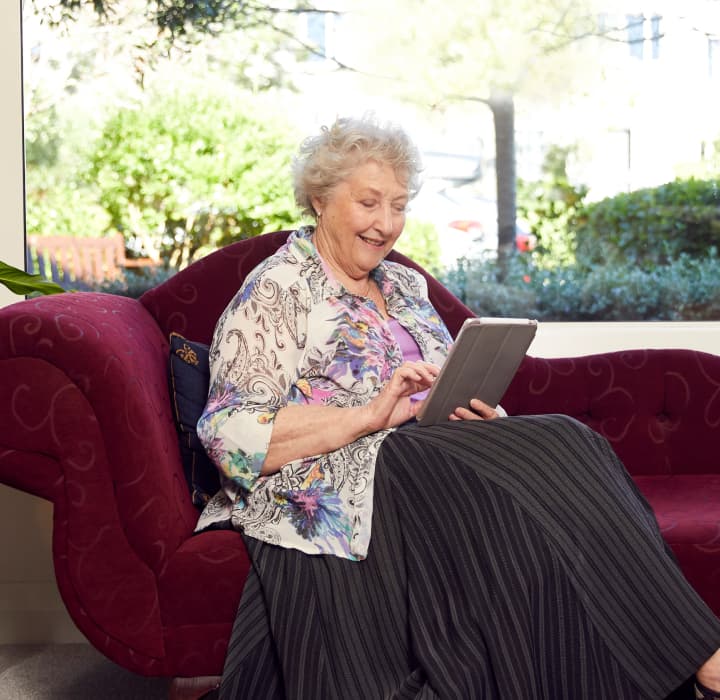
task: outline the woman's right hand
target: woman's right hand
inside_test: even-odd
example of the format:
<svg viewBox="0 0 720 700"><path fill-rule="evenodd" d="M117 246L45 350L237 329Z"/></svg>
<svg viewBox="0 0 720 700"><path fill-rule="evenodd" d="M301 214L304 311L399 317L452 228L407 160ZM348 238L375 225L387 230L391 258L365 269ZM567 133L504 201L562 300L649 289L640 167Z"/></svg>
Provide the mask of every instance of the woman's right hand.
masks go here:
<svg viewBox="0 0 720 700"><path fill-rule="evenodd" d="M395 427L415 417L419 407L418 402L412 402L410 397L429 388L433 383L439 372L439 366L421 361L409 361L402 364L394 372L389 382L382 388L381 392L364 407L367 411L369 432Z"/></svg>
<svg viewBox="0 0 720 700"><path fill-rule="evenodd" d="M262 476L275 473L285 464L293 460L332 451L348 444L362 436L385 429L395 427L415 417L421 402L411 402L410 397L432 385L439 371L438 366L423 362L405 362L395 370L391 378L376 397L365 405L351 408L315 405L289 405L282 408L276 414L270 442L261 471Z"/></svg>

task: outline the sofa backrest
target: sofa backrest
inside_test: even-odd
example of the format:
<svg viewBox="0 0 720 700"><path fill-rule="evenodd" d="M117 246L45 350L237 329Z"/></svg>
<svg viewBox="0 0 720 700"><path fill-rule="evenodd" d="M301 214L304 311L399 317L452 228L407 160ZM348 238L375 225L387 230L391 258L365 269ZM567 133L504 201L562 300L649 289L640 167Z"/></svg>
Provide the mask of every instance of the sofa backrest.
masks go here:
<svg viewBox="0 0 720 700"><path fill-rule="evenodd" d="M209 343L217 320L242 283L248 273L258 264L277 250L287 239L290 231L280 231L266 234L231 244L197 261L162 284L144 294L140 300L156 320L166 337L172 332L177 332L192 340ZM474 314L426 271L402 254L392 251L387 258L407 265L421 272L427 279L431 300L454 336L464 320Z"/></svg>
<svg viewBox="0 0 720 700"><path fill-rule="evenodd" d="M512 414L562 413L576 418L606 437L629 471L634 475L663 474L696 474L717 472L717 450L720 443L720 356L686 349L636 349L569 358L526 358L502 401L504 407Z"/></svg>
<svg viewBox="0 0 720 700"><path fill-rule="evenodd" d="M501 403L511 414L562 413L574 416L606 437L633 474L700 473L711 470L720 431L720 356L686 350L631 350L619 352L561 359L526 358ZM143 296L140 300L157 322L166 338L173 330L192 340L209 343L218 318L250 270L285 242L289 231L279 231L231 244L198 261ZM431 300L454 336L464 320L474 314L431 276L407 257L393 251L388 257L419 270L427 278ZM714 445L707 442L714 435Z"/></svg>

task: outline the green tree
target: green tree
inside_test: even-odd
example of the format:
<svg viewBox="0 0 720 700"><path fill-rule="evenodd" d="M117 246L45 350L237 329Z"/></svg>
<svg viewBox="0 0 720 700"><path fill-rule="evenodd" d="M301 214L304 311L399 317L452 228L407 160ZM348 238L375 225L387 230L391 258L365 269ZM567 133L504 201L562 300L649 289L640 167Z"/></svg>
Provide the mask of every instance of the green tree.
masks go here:
<svg viewBox="0 0 720 700"><path fill-rule="evenodd" d="M307 2L288 3L283 6L257 2L245 2L238 0L144 0L145 14L156 28L156 34L161 38L164 34L174 40L205 34L215 34L231 28L248 30L271 24L279 17L302 11L310 11L314 8ZM74 20L84 11L90 9L104 22L112 22L117 15L123 13L127 0L30 0L30 3L46 22L56 25L65 24Z"/></svg>
<svg viewBox="0 0 720 700"><path fill-rule="evenodd" d="M314 49L297 39L296 18L300 13L314 9L304 3L301 9L292 4L278 8L259 3L238 2L234 0L30 0L24 5L23 16L24 34L32 37L32 51L25 84L31 107L39 102L35 97L36 83L39 79L50 94L42 96L56 102L63 92L75 93L94 78L112 75L118 82L116 89L123 89L132 78L141 88L153 72L169 63L186 64L202 59L209 70L225 68L227 81L253 89L290 85L288 70L289 57L301 57Z"/></svg>
<svg viewBox="0 0 720 700"><path fill-rule="evenodd" d="M433 223L415 220L408 220L394 248L409 257L428 271L434 274L439 274L441 270L441 250L437 232Z"/></svg>
<svg viewBox="0 0 720 700"><path fill-rule="evenodd" d="M601 31L595 0L568 3L561 0L509 0L474 3L431 0L421 3L399 0L390 7L380 0L371 0L353 4L354 11L366 18L364 33L372 49L354 57L352 63L369 75L394 77L392 89L438 110L450 109L458 101L485 104L491 111L494 122L496 186L498 213L498 255L502 277L505 261L515 251L516 219L515 102L558 107L576 88L591 90L600 75L593 51L586 47L581 57L578 45L582 40L609 33L609 28Z"/></svg>
<svg viewBox="0 0 720 700"><path fill-rule="evenodd" d="M231 11L229 3L177 3L175 15L170 12L173 3L130 0L101 2L34 0L24 6L25 35L32 50L25 75L27 178L27 229L30 234L99 235L116 228L124 232L129 252L163 259L173 266L181 266L218 245L295 221L289 183L289 159L299 139L286 124L265 116L278 112L279 90L292 84L287 47L299 48L286 31L293 13L260 12L243 25L240 15L222 25L203 23L201 9L212 14L214 5ZM158 32L157 16L151 23L145 15L153 9L177 20L186 12L187 26L181 31L179 26ZM165 85L181 85L188 98L164 95Z"/></svg>
<svg viewBox="0 0 720 700"><path fill-rule="evenodd" d="M542 268L555 268L574 264L576 244L575 233L577 226L584 222L585 215L585 199L588 193L587 186L571 184L567 174L567 159L574 148L568 147L551 146L546 153L540 180L530 182L518 181L518 208L536 238L536 243L530 255L536 265Z"/></svg>
<svg viewBox="0 0 720 700"><path fill-rule="evenodd" d="M182 267L210 250L236 240L287 226L296 220L296 209L290 194L292 190L289 180L290 161L298 140L289 126L256 109L250 96L185 94L179 92L153 95L146 100L120 110L108 119L90 155L89 177L98 189L100 201L110 217L112 227L123 232L130 249L162 260L174 267Z"/></svg>

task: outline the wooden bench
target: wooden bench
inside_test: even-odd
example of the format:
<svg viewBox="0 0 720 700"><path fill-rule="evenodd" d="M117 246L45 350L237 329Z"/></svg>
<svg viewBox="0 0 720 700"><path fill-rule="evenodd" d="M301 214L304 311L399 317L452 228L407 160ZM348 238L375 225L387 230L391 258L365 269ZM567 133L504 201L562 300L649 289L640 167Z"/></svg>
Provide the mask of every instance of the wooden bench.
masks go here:
<svg viewBox="0 0 720 700"><path fill-rule="evenodd" d="M104 281L121 279L126 269L158 266L158 262L150 258L142 258L134 259L126 257L124 237L119 233L99 238L63 236L48 236L32 235L28 237L26 263L28 272L39 274L65 287L71 286L85 288Z"/></svg>

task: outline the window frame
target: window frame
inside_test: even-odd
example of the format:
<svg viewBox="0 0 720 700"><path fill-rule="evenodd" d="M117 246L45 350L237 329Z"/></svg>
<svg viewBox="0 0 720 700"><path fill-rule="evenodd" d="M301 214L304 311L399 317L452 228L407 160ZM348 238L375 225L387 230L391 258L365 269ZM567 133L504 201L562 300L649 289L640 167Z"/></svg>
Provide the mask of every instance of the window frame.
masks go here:
<svg viewBox="0 0 720 700"><path fill-rule="evenodd" d="M6 108L0 111L0 209L3 213L3 234L0 238L0 260L24 269L25 259L25 229L24 148L22 74L22 1L0 3L0 84L5 88ZM0 285L0 307L15 302L19 298Z"/></svg>

